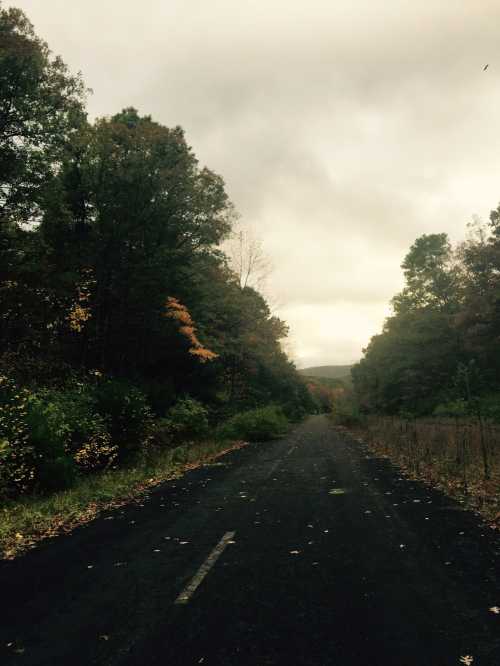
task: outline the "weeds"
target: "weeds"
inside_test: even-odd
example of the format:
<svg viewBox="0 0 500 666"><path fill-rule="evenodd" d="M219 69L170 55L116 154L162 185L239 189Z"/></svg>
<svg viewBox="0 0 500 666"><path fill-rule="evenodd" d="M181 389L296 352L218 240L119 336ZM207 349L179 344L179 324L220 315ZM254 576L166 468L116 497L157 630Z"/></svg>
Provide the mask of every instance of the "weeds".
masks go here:
<svg viewBox="0 0 500 666"><path fill-rule="evenodd" d="M364 438L371 449L378 454L389 458L412 476L423 480L462 500L470 507L480 511L489 522L496 526L500 521L500 426L484 420L448 419L412 419L408 420L388 417L368 417L366 421L366 430Z"/></svg>

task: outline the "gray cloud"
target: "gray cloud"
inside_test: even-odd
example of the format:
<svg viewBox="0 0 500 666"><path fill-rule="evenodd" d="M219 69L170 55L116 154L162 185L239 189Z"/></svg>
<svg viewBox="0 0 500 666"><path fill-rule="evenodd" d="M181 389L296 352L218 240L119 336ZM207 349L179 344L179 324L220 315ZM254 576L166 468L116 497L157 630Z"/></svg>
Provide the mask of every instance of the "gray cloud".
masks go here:
<svg viewBox="0 0 500 666"><path fill-rule="evenodd" d="M94 115L110 114L130 104L168 125L181 124L200 159L225 177L231 197L244 218L260 235L276 269L269 285L292 329L292 341L298 363L348 362L358 357L372 334L378 331L387 312L387 300L402 286L399 265L409 245L419 234L445 230L455 239L462 237L465 225L475 212L485 217L500 198L498 152L500 88L499 1L468 3L444 0L422 3L406 0L237 0L149 0L143 4L125 0L20 0L12 3L26 10L42 37L76 70L81 69L88 84L95 91L89 106Z"/></svg>

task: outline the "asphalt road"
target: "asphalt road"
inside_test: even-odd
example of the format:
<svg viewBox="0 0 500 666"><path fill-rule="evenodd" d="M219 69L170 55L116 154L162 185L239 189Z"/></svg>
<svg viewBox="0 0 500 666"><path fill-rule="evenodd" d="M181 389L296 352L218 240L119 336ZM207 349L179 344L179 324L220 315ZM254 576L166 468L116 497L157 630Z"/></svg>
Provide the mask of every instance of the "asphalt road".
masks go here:
<svg viewBox="0 0 500 666"><path fill-rule="evenodd" d="M500 616L488 609L500 605L498 574L500 547L498 536L444 495L402 478L388 462L370 457L361 445L331 427L325 417L312 417L280 442L252 445L223 457L219 463L188 473L183 479L165 484L142 503L109 513L70 535L49 541L14 562L0 562L0 665L43 666L132 666L213 665L458 666L462 657L473 656L472 666L500 666Z"/></svg>

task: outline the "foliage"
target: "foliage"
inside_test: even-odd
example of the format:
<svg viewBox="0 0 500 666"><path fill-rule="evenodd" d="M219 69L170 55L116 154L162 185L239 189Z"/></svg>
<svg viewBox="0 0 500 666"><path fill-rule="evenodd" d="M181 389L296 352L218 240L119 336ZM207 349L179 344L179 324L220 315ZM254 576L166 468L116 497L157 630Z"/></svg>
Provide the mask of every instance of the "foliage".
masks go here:
<svg viewBox="0 0 500 666"><path fill-rule="evenodd" d="M288 420L280 407L269 405L269 406L246 411L236 414L223 424L219 429L218 434L223 438L227 438L242 439L250 441L264 441L278 438L287 432L288 426Z"/></svg>
<svg viewBox="0 0 500 666"><path fill-rule="evenodd" d="M229 450L226 442L214 440L195 444L179 453L177 449L157 451L152 451L138 466L104 470L92 475L86 475L77 479L73 487L47 495L29 495L6 501L0 508L0 557L11 558L34 545L40 540L46 537L64 533L91 520L103 511L113 509L133 500L141 500L154 488L168 479L174 478L185 470L214 460L240 445L232 445Z"/></svg>
<svg viewBox="0 0 500 666"><path fill-rule="evenodd" d="M498 292L500 285L500 208L491 212L489 228L477 221L470 225L468 239L452 249L446 234L424 235L415 241L402 264L405 277L405 288L392 300L393 314L386 320L382 332L371 339L362 359L352 370L355 390L362 409L366 412L393 414L408 411L421 416L437 412L441 414L454 412L474 415L477 419L485 416L482 405L483 396L500 390L500 359L497 342L500 335L500 320L498 316Z"/></svg>
<svg viewBox="0 0 500 666"><path fill-rule="evenodd" d="M351 392L344 392L336 397L331 406L330 417L335 425L341 425L347 427L354 427L362 425L364 421L363 415L360 412L358 404L354 396Z"/></svg>
<svg viewBox="0 0 500 666"><path fill-rule="evenodd" d="M161 427L167 434L171 441L189 441L198 440L207 436L209 431L208 412L207 408L200 402L187 397L180 400L167 411L166 418L161 420Z"/></svg>
<svg viewBox="0 0 500 666"><path fill-rule="evenodd" d="M205 362L216 359L218 355L202 346L196 335L196 329L188 309L175 298L168 297L166 307L166 316L176 321L179 327L179 332L190 342L189 353L197 357L201 362Z"/></svg>
<svg viewBox="0 0 500 666"><path fill-rule="evenodd" d="M122 460L133 454L141 453L151 439L152 414L145 395L136 387L123 380L109 379L99 384L95 390L96 410L107 422L112 442L117 449L118 455Z"/></svg>
<svg viewBox="0 0 500 666"><path fill-rule="evenodd" d="M28 390L18 388L12 380L4 376L0 376L0 497L26 491L32 488L35 480L37 456L34 448L29 441L30 435L26 421L27 412Z"/></svg>
<svg viewBox="0 0 500 666"><path fill-rule="evenodd" d="M307 387L315 406L315 411L322 413L330 413L336 400L340 398L345 393L346 389L345 385L341 380L336 379L313 377L309 377Z"/></svg>
<svg viewBox="0 0 500 666"><path fill-rule="evenodd" d="M33 27L23 12L16 8L3 9L0 4L0 220L3 224L2 231L13 234L18 220L27 221L39 213L48 184L53 180L55 165L61 160L65 142L71 132L81 124L84 118L83 103L85 91L80 77L70 75L62 60L52 56L46 44L35 35Z"/></svg>
<svg viewBox="0 0 500 666"><path fill-rule="evenodd" d="M298 419L313 406L305 384L281 347L288 332L286 324L273 314L262 295L249 284L258 284L250 272L263 269L260 243L244 244L240 233L240 259L247 268L235 271L221 249L237 216L220 175L201 167L180 126L169 128L131 107L92 122L86 118L84 85L35 33L23 11L0 7L0 323L0 373L13 382L10 397L0 404L3 420L0 424L0 493L4 495L69 486L80 475L143 458L153 435L153 416L167 418L155 428L157 439L200 438L206 430L206 414L228 414L271 403L283 404L289 418ZM285 420L275 414L268 430ZM181 395L189 395L191 402L174 403Z"/></svg>

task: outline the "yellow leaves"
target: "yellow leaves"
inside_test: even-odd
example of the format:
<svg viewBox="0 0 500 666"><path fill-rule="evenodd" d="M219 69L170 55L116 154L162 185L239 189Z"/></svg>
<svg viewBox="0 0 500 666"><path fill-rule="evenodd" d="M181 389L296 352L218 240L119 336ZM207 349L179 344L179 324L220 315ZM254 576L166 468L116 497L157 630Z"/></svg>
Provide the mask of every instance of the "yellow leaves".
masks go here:
<svg viewBox="0 0 500 666"><path fill-rule="evenodd" d="M90 293L91 287L95 281L93 279L92 272L89 268L83 271L84 274L82 283L79 286L77 290L77 298L74 304L73 304L67 317L70 329L77 333L81 333L85 324L92 316L90 308L85 305L90 299Z"/></svg>
<svg viewBox="0 0 500 666"><path fill-rule="evenodd" d="M218 357L217 354L201 346L198 348L190 348L189 353L199 358L201 362L211 361Z"/></svg>
<svg viewBox="0 0 500 666"><path fill-rule="evenodd" d="M474 660L474 658L470 655L461 656L459 661L467 666L471 666L473 664Z"/></svg>
<svg viewBox="0 0 500 666"><path fill-rule="evenodd" d="M75 303L69 313L67 317L68 322L71 330L78 333L82 332L85 323L91 318L91 314L90 309L82 306L78 303Z"/></svg>
<svg viewBox="0 0 500 666"><path fill-rule="evenodd" d="M195 338L194 332L195 330L193 326L182 326L179 328L179 332L189 339Z"/></svg>
<svg viewBox="0 0 500 666"><path fill-rule="evenodd" d="M174 320L179 324L179 333L185 337L190 342L191 346L189 349L190 354L197 357L203 363L213 360L219 356L210 350L204 347L196 336L196 328L189 312L186 306L181 303L175 297L168 297L166 303L166 309L165 316Z"/></svg>
<svg viewBox="0 0 500 666"><path fill-rule="evenodd" d="M84 443L74 456L75 462L83 469L89 471L97 469L108 468L115 462L118 456L118 446L112 444L110 435L105 431L100 433L96 433L91 437L89 441Z"/></svg>
<svg viewBox="0 0 500 666"><path fill-rule="evenodd" d="M183 324L188 326L192 326L194 322L193 322L188 310L184 305L179 302L176 298L172 297L168 297L166 304L167 311L166 316L176 320Z"/></svg>

